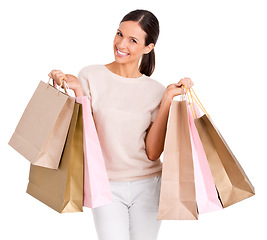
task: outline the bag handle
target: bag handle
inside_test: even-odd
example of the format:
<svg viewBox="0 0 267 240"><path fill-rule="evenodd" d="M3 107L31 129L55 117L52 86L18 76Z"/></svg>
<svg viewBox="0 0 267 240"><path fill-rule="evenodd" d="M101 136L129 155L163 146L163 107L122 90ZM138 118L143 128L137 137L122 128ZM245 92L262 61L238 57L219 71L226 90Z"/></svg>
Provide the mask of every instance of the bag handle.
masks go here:
<svg viewBox="0 0 267 240"><path fill-rule="evenodd" d="M190 95L189 89L186 88L186 86L183 87L186 89L186 95L190 106L193 117L195 120L197 117L196 111L195 109L195 105L193 103L193 97L191 93Z"/></svg>
<svg viewBox="0 0 267 240"><path fill-rule="evenodd" d="M58 89L58 86L54 80L54 78L53 80L50 76L47 84L47 88L48 88L50 81L51 78L53 81L53 85L56 89L57 87L57 96L59 93L61 88L63 88L66 94L69 95L68 90L69 88L66 82L67 81L62 80L60 85Z"/></svg>
<svg viewBox="0 0 267 240"><path fill-rule="evenodd" d="M194 119L198 118L197 117L196 111L195 108L193 101L194 100L204 113L209 117L210 117L209 115L200 101L195 92L192 88L190 88L188 89L184 84L183 86L186 90L187 97L190 105L191 109ZM193 109L192 107L193 105Z"/></svg>

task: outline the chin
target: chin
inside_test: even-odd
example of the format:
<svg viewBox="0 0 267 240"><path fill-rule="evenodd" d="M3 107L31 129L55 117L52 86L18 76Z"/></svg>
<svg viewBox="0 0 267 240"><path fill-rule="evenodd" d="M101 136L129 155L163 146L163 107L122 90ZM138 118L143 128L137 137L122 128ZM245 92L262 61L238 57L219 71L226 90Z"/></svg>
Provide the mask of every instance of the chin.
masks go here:
<svg viewBox="0 0 267 240"><path fill-rule="evenodd" d="M120 57L117 56L116 53L114 54L115 60L117 63L125 64L130 62L130 61L129 57L128 59Z"/></svg>
<svg viewBox="0 0 267 240"><path fill-rule="evenodd" d="M130 62L130 61L125 60L127 59L122 59L115 56L115 61L118 63L122 64L126 64Z"/></svg>

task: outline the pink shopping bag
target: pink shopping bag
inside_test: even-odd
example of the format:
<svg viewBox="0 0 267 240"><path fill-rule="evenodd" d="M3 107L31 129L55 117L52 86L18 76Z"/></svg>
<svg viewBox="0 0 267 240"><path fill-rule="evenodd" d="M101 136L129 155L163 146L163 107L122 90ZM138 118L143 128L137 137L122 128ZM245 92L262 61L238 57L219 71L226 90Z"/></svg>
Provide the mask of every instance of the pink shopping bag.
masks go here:
<svg viewBox="0 0 267 240"><path fill-rule="evenodd" d="M195 125L194 120L190 111L190 106L188 106L188 110L189 124L191 141L193 158L194 170L195 179L196 197L199 215L200 214L206 213L223 209L220 201L218 195L213 178L210 170L208 161ZM200 111L195 107L196 112L197 110L197 115L200 115Z"/></svg>
<svg viewBox="0 0 267 240"><path fill-rule="evenodd" d="M87 96L81 97L76 97L76 101L82 104L83 118L83 133L84 155L84 195L83 206L87 207L92 208L98 207L112 202L113 200L108 177L105 164L100 145L91 111L89 100Z"/></svg>

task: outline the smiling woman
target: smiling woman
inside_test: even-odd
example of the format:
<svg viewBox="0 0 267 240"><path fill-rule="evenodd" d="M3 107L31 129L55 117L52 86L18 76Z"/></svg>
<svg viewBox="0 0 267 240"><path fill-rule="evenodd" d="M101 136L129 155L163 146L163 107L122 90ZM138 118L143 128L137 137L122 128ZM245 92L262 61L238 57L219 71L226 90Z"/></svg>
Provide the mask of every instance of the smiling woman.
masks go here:
<svg viewBox="0 0 267 240"><path fill-rule="evenodd" d="M142 10L137 10L131 12L125 16L122 20L116 36L114 40L114 51L118 53L125 53L120 55L117 54L118 57L122 57L133 54L135 56L128 61L134 60L138 60L137 65L141 56L142 58L141 63L139 67L139 71L143 74L149 76L153 73L155 66L155 56L154 47L157 41L159 34L159 23L157 19L154 14L148 11ZM127 47L129 52L124 52Z"/></svg>
<svg viewBox="0 0 267 240"><path fill-rule="evenodd" d="M114 61L105 65L90 65L81 69L77 78L72 75L66 75L59 70L53 70L48 74L59 84L63 79L67 82L69 87L74 90L76 96L88 96L102 151L110 183L113 199L112 203L92 209L96 230L99 240L156 240L162 220L157 220L161 182L162 166L160 156L163 150L170 104L173 97L183 93L182 83L189 88L193 85L190 79L183 79L177 84L171 84L166 88L159 82L150 77L155 68L155 54L154 49L159 33L159 24L157 18L150 12L146 10L136 10L127 14L120 23L113 40Z"/></svg>
<svg viewBox="0 0 267 240"><path fill-rule="evenodd" d="M142 56L142 60L140 66L145 66L142 63L146 57L143 56L150 53L154 47L154 43L149 43L151 44L145 45L146 33L142 29L139 22L129 21L123 21L120 25L116 35L114 39L114 48L115 62L110 64L106 65L110 70L119 74L126 77L138 77L144 74L148 76L152 75L154 62L146 64L147 65L142 71L138 66L139 60ZM127 64L130 69L138 71L132 72L131 76L127 75L125 76L123 72L119 72L118 64Z"/></svg>

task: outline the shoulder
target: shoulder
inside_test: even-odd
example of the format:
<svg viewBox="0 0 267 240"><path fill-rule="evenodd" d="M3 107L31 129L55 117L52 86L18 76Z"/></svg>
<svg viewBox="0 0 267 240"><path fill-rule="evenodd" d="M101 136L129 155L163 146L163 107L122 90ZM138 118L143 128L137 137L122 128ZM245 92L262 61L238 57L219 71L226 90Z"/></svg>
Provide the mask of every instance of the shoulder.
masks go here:
<svg viewBox="0 0 267 240"><path fill-rule="evenodd" d="M156 91L163 92L166 90L166 87L160 82L159 81L152 78L148 76L145 76L145 78L149 85L149 87L155 89Z"/></svg>
<svg viewBox="0 0 267 240"><path fill-rule="evenodd" d="M99 64L96 64L92 65L88 65L84 67L79 71L78 76L83 76L93 74L100 72L104 71L103 70L104 65Z"/></svg>

